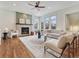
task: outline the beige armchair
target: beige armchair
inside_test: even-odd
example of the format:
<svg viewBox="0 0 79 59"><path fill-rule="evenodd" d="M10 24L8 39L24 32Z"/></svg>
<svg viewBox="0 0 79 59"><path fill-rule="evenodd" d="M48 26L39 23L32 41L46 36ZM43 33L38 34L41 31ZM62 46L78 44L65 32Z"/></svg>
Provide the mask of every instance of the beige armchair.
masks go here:
<svg viewBox="0 0 79 59"><path fill-rule="evenodd" d="M55 39L49 40L44 43L44 54L46 54L46 50L48 53L47 49L53 50L54 51L60 55L58 56L54 55L54 53L52 54L56 57L61 57L62 56L64 51L66 47L70 45L74 39L75 35L71 33L70 34L66 34L61 36L57 39ZM70 56L69 55L69 57L70 57Z"/></svg>

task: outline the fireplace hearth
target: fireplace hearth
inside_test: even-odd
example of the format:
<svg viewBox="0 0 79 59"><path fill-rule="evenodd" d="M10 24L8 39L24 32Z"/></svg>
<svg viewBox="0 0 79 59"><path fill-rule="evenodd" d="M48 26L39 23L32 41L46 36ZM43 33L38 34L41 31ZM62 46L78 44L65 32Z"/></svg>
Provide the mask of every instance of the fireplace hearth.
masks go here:
<svg viewBox="0 0 79 59"><path fill-rule="evenodd" d="M28 35L29 35L29 27L22 27L21 30L21 34Z"/></svg>

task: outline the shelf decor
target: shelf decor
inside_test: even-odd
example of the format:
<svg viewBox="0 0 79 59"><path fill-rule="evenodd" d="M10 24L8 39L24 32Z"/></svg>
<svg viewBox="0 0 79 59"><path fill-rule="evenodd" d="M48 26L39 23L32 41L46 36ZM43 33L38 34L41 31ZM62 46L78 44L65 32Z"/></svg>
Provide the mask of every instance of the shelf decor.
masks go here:
<svg viewBox="0 0 79 59"><path fill-rule="evenodd" d="M31 24L30 19L26 19L26 24Z"/></svg>
<svg viewBox="0 0 79 59"><path fill-rule="evenodd" d="M18 12L16 12L16 24L32 24L32 15L27 14Z"/></svg>
<svg viewBox="0 0 79 59"><path fill-rule="evenodd" d="M25 20L21 18L19 19L19 23L24 24L25 22Z"/></svg>

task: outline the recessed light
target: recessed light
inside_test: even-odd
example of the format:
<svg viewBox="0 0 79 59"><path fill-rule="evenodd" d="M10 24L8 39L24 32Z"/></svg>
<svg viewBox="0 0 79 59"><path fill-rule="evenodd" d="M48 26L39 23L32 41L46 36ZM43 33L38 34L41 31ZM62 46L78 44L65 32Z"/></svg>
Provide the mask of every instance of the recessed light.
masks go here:
<svg viewBox="0 0 79 59"><path fill-rule="evenodd" d="M15 2L14 4L13 2L13 6L16 6Z"/></svg>

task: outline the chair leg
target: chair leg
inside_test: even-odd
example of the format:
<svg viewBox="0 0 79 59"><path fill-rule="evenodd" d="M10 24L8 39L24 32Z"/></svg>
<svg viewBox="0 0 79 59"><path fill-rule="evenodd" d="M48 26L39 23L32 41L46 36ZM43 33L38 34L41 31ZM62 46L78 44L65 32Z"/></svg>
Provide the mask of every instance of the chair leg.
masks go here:
<svg viewBox="0 0 79 59"><path fill-rule="evenodd" d="M70 59L70 48L68 48L68 56Z"/></svg>
<svg viewBox="0 0 79 59"><path fill-rule="evenodd" d="M44 47L44 54L46 54L46 49L47 49L45 45Z"/></svg>
<svg viewBox="0 0 79 59"><path fill-rule="evenodd" d="M61 57L62 56L65 49L64 49L59 57L60 59Z"/></svg>
<svg viewBox="0 0 79 59"><path fill-rule="evenodd" d="M66 48L67 44L66 45L62 51L59 57L60 59L63 54Z"/></svg>
<svg viewBox="0 0 79 59"><path fill-rule="evenodd" d="M44 40L45 43L47 39L47 38L45 35Z"/></svg>
<svg viewBox="0 0 79 59"><path fill-rule="evenodd" d="M61 53L59 57L60 59L63 54L68 44L67 42Z"/></svg>

